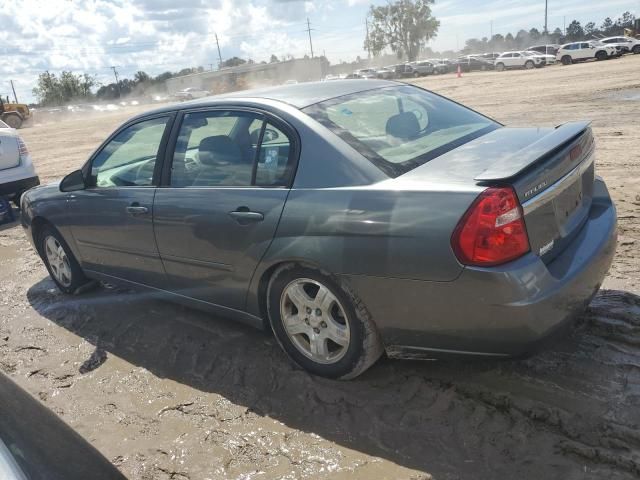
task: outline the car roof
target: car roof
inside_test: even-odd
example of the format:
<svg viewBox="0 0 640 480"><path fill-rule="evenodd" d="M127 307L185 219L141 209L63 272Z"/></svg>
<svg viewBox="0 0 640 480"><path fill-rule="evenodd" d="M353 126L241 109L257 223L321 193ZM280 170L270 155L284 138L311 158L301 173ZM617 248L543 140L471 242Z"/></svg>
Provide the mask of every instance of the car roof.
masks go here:
<svg viewBox="0 0 640 480"><path fill-rule="evenodd" d="M237 99L244 101L249 100L253 101L268 100L273 100L285 103L299 109L334 98L374 89L386 87L403 85L403 83L385 80L369 79L351 79L349 80L337 80L329 82L317 81L263 88L245 90L220 94L206 97L149 111L134 118L160 113L181 110L189 108L210 106L218 100L228 101Z"/></svg>

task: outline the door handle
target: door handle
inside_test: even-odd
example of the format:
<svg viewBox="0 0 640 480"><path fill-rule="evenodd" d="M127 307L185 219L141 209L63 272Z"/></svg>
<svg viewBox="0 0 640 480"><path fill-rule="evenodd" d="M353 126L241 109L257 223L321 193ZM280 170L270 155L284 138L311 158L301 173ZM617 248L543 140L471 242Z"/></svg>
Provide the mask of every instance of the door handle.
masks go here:
<svg viewBox="0 0 640 480"><path fill-rule="evenodd" d="M229 217L230 216L242 225L254 222L264 221L264 215L259 212L255 212L251 211L248 207L240 207L236 210L229 213Z"/></svg>
<svg viewBox="0 0 640 480"><path fill-rule="evenodd" d="M131 215L139 215L148 213L148 208L143 206L140 206L138 202L135 202L130 205L126 207L126 211Z"/></svg>

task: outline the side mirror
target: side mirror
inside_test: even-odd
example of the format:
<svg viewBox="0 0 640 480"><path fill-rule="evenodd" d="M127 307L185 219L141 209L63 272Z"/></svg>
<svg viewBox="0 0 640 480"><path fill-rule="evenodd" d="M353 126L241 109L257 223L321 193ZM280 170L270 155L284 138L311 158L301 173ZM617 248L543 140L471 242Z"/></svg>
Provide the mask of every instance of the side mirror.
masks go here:
<svg viewBox="0 0 640 480"><path fill-rule="evenodd" d="M86 189L86 184L82 170L77 170L64 177L60 184L60 191L65 192L71 192Z"/></svg>

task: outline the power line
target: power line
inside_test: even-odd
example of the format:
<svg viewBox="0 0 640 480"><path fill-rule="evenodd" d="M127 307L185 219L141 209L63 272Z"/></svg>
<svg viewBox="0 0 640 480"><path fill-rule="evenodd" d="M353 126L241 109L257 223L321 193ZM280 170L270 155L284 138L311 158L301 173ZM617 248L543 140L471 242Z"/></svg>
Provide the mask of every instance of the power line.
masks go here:
<svg viewBox="0 0 640 480"><path fill-rule="evenodd" d="M311 58L313 58L314 57L312 41L311 34L311 30L309 18L307 16L307 30L309 38L310 47L311 51Z"/></svg>

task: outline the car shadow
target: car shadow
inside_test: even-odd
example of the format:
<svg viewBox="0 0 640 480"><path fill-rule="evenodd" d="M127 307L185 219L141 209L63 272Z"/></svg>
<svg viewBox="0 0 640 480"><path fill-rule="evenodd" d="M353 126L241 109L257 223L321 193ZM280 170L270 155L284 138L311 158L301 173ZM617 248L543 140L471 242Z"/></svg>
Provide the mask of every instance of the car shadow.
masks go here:
<svg viewBox="0 0 640 480"><path fill-rule="evenodd" d="M451 360L435 362L381 361L354 381L333 381L313 376L292 365L269 333L154 298L147 294L103 287L73 298L56 293L50 280L44 279L28 289L28 300L38 313L96 346L96 352L80 367L87 371L100 367L108 352L155 374L203 391L217 393L259 415L272 417L290 427L315 434L350 449L386 459L402 466L428 472L439 478L514 478L514 471L529 479L544 474L553 478L568 478L563 474L586 465L597 469L601 463L627 474L624 462L612 463L611 458L589 453L613 434L618 443L628 440L634 453L640 452L640 442L616 426L640 421L640 415L632 397L625 398L621 384L629 380L624 364L640 364L640 331L628 334L640 311L640 297L626 292L602 291L572 333L542 353L524 360Z"/></svg>

